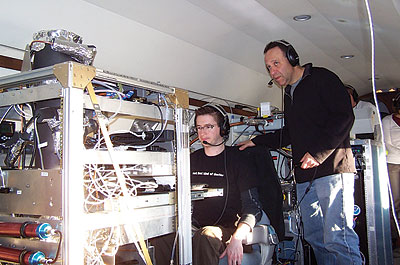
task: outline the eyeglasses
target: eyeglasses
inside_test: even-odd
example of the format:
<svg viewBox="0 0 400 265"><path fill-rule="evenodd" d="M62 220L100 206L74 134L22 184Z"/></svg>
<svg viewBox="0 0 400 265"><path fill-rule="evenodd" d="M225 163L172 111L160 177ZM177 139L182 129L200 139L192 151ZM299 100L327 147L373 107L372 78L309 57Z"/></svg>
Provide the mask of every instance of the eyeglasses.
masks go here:
<svg viewBox="0 0 400 265"><path fill-rule="evenodd" d="M196 130L199 131L203 130L207 131L211 131L216 125L211 124L207 124L203 126L196 126Z"/></svg>

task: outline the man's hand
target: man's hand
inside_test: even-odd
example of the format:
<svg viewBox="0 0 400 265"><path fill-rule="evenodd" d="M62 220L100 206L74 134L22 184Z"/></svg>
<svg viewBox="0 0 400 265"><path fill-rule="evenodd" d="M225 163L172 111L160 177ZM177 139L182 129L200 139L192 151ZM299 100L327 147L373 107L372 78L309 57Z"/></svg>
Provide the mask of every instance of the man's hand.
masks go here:
<svg viewBox="0 0 400 265"><path fill-rule="evenodd" d="M302 169L308 169L313 168L320 165L311 155L307 152L300 161L302 163L301 166Z"/></svg>
<svg viewBox="0 0 400 265"><path fill-rule="evenodd" d="M246 140L248 141L244 141L237 144L238 147L239 145L239 150L243 150L247 148L248 147L252 147L256 145L250 140Z"/></svg>
<svg viewBox="0 0 400 265"><path fill-rule="evenodd" d="M220 255L220 259L227 255L228 265L241 265L241 264L243 257L243 251L242 240L232 237L229 244L228 245L224 252Z"/></svg>
<svg viewBox="0 0 400 265"><path fill-rule="evenodd" d="M228 265L241 265L241 264L243 257L243 250L242 241L251 230L250 226L245 223L239 223L236 230L233 234L227 247L224 252L220 255L220 259L227 255Z"/></svg>

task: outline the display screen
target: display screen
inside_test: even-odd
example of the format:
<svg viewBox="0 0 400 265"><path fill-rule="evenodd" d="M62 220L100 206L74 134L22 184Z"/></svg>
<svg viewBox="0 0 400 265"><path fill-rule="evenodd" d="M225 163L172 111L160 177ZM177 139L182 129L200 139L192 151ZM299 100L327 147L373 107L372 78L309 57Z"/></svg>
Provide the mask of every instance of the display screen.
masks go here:
<svg viewBox="0 0 400 265"><path fill-rule="evenodd" d="M14 134L15 128L15 123L6 121L3 121L0 125L0 134L3 135L8 136L12 136Z"/></svg>

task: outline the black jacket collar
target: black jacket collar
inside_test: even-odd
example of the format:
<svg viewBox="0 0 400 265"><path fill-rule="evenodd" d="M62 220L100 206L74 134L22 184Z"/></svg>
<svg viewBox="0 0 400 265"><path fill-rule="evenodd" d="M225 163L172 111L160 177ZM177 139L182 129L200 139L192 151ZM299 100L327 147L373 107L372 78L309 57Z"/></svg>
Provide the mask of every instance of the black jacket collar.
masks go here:
<svg viewBox="0 0 400 265"><path fill-rule="evenodd" d="M301 79L303 79L307 76L312 74L312 63L308 63L303 66L305 69L303 73L303 75Z"/></svg>

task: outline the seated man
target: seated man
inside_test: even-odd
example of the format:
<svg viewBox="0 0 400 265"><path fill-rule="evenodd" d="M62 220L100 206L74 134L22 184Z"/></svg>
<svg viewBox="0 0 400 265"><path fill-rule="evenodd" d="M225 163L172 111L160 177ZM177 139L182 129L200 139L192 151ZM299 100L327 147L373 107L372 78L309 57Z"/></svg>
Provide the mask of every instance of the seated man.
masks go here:
<svg viewBox="0 0 400 265"><path fill-rule="evenodd" d="M205 184L210 188L223 188L223 197L213 197L193 202L193 225L199 228L193 236L193 265L213 264L217 265L220 258L227 256L228 264L241 264L243 253L242 241L262 217L262 207L258 199L258 193L257 189L258 181L255 175L249 167L249 163L245 163L245 158L236 148L224 146L225 140L229 133L229 121L227 115L220 106L207 105L196 110L195 123L199 138L204 148L196 151L191 155L191 176L192 184Z"/></svg>
<svg viewBox="0 0 400 265"><path fill-rule="evenodd" d="M193 265L216 265L228 261L228 264L242 264L243 253L252 251L250 246L245 246L248 250L243 248L242 242L253 228L255 224L261 220L262 214L262 207L258 197L258 181L243 153L234 147L226 147L225 143L229 133L229 122L228 117L222 107L215 105L206 105L196 110L195 123L200 142L205 147L192 153L190 158L191 168L191 180L193 186L223 189L223 195L193 201L192 225L196 228L193 238ZM155 248L156 265L169 265L170 261L174 235L166 235L150 241Z"/></svg>

